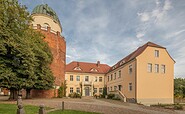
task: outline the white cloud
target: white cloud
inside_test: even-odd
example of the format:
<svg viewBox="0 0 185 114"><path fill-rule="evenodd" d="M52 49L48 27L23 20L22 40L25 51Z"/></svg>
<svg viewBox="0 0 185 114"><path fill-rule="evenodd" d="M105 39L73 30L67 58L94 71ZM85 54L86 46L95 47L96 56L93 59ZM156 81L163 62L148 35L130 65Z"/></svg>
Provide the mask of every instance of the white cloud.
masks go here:
<svg viewBox="0 0 185 114"><path fill-rule="evenodd" d="M136 36L138 38L140 38L144 36L146 34L142 33L137 33Z"/></svg>
<svg viewBox="0 0 185 114"><path fill-rule="evenodd" d="M146 12L142 12L144 13L137 13L139 17L140 15L140 20L143 22L149 21L150 17L148 13Z"/></svg>

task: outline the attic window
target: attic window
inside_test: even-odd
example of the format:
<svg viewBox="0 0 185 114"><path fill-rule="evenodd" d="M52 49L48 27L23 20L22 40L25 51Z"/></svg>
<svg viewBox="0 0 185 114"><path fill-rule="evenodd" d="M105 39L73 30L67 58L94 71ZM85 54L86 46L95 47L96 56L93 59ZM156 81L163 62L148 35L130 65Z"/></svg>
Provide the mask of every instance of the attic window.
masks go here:
<svg viewBox="0 0 185 114"><path fill-rule="evenodd" d="M81 70L79 71L83 70L79 67L75 67L74 70Z"/></svg>
<svg viewBox="0 0 185 114"><path fill-rule="evenodd" d="M120 62L120 65L124 64L126 62L124 60Z"/></svg>
<svg viewBox="0 0 185 114"><path fill-rule="evenodd" d="M97 72L97 69L93 68L90 70L93 72Z"/></svg>
<svg viewBox="0 0 185 114"><path fill-rule="evenodd" d="M113 66L113 69L117 68L115 67L117 66Z"/></svg>

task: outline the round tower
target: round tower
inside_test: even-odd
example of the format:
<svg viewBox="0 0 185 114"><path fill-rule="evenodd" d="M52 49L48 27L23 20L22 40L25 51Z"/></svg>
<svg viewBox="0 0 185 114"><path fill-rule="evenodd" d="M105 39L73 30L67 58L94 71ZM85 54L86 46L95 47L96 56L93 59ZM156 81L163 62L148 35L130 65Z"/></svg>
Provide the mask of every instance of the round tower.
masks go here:
<svg viewBox="0 0 185 114"><path fill-rule="evenodd" d="M45 37L44 39L48 44L51 50L53 56L53 60L50 66L51 69L55 78L54 87L56 89L52 90L34 90L31 92L31 96L34 97L44 97L46 98L57 97L58 92L57 90L61 84L62 83L64 82L65 74L66 56L66 45L65 38L61 35L62 33L62 27L59 19L55 11L46 4L45 5L41 4L43 5L39 5L34 8L31 15L32 15L33 20L32 25L34 30L35 29L39 31L43 34L45 35Z"/></svg>

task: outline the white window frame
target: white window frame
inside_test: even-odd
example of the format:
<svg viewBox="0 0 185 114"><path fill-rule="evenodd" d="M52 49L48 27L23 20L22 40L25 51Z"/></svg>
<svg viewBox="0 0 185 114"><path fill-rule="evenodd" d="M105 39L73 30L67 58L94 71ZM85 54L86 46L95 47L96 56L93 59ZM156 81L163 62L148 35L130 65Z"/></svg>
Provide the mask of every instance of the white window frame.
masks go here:
<svg viewBox="0 0 185 114"><path fill-rule="evenodd" d="M155 64L155 73L159 73L159 64Z"/></svg>
<svg viewBox="0 0 185 114"><path fill-rule="evenodd" d="M155 50L154 54L156 56L154 57L159 57L159 50Z"/></svg>
<svg viewBox="0 0 185 114"><path fill-rule="evenodd" d="M76 81L80 81L80 76L76 76ZM79 78L78 78L79 77ZM79 79L79 80L78 80Z"/></svg>
<svg viewBox="0 0 185 114"><path fill-rule="evenodd" d="M73 75L70 75L70 81L73 81Z"/></svg>
<svg viewBox="0 0 185 114"><path fill-rule="evenodd" d="M73 87L70 87L70 93L73 93Z"/></svg>
<svg viewBox="0 0 185 114"><path fill-rule="evenodd" d="M166 72L166 65L162 64L161 67L161 73L165 74Z"/></svg>
<svg viewBox="0 0 185 114"><path fill-rule="evenodd" d="M150 74L152 71L152 63L148 63L147 66L147 70Z"/></svg>

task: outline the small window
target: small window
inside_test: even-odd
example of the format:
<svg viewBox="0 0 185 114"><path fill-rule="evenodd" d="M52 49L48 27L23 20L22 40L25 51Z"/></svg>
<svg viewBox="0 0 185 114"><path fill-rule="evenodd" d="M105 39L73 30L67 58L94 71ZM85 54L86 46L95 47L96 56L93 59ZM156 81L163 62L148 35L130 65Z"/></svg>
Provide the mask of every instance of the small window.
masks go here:
<svg viewBox="0 0 185 114"><path fill-rule="evenodd" d="M112 78L112 73L111 76L111 81L113 77Z"/></svg>
<svg viewBox="0 0 185 114"><path fill-rule="evenodd" d="M132 65L129 65L129 74L132 74L133 69L132 71Z"/></svg>
<svg viewBox="0 0 185 114"><path fill-rule="evenodd" d="M76 76L76 81L80 81L80 76Z"/></svg>
<svg viewBox="0 0 185 114"><path fill-rule="evenodd" d="M102 77L99 77L99 82L102 82Z"/></svg>
<svg viewBox="0 0 185 114"><path fill-rule="evenodd" d="M117 86L114 86L114 91L116 91L117 90Z"/></svg>
<svg viewBox="0 0 185 114"><path fill-rule="evenodd" d="M114 81L116 78L116 71L114 74Z"/></svg>
<svg viewBox="0 0 185 114"><path fill-rule="evenodd" d="M166 66L165 65L161 65L161 72L164 73L166 72Z"/></svg>
<svg viewBox="0 0 185 114"><path fill-rule="evenodd" d="M132 83L129 83L129 91L132 91Z"/></svg>
<svg viewBox="0 0 185 114"><path fill-rule="evenodd" d="M85 81L89 81L89 76L85 76Z"/></svg>
<svg viewBox="0 0 185 114"><path fill-rule="evenodd" d="M80 88L78 86L76 89L76 93L80 93Z"/></svg>
<svg viewBox="0 0 185 114"><path fill-rule="evenodd" d="M75 67L74 70L78 70L80 71L83 70L79 67Z"/></svg>
<svg viewBox="0 0 185 114"><path fill-rule="evenodd" d="M155 64L155 73L159 73L159 64Z"/></svg>
<svg viewBox="0 0 185 114"><path fill-rule="evenodd" d="M70 93L73 93L73 87L70 87Z"/></svg>
<svg viewBox="0 0 185 114"><path fill-rule="evenodd" d="M103 93L103 89L101 88L99 88L99 94L102 94Z"/></svg>
<svg viewBox="0 0 185 114"><path fill-rule="evenodd" d="M97 77L95 77L95 82L97 82Z"/></svg>
<svg viewBox="0 0 185 114"><path fill-rule="evenodd" d="M155 50L155 57L159 57L159 50Z"/></svg>
<svg viewBox="0 0 185 114"><path fill-rule="evenodd" d="M97 92L97 88L94 88L94 94L98 93Z"/></svg>
<svg viewBox="0 0 185 114"><path fill-rule="evenodd" d="M93 68L90 70L93 72L97 72L97 69Z"/></svg>
<svg viewBox="0 0 185 114"><path fill-rule="evenodd" d="M148 72L152 72L152 64L150 63L148 63Z"/></svg>
<svg viewBox="0 0 185 114"><path fill-rule="evenodd" d="M119 72L119 77L118 78L122 77L121 76L121 69Z"/></svg>
<svg viewBox="0 0 185 114"><path fill-rule="evenodd" d="M70 81L73 81L73 75L70 75Z"/></svg>

